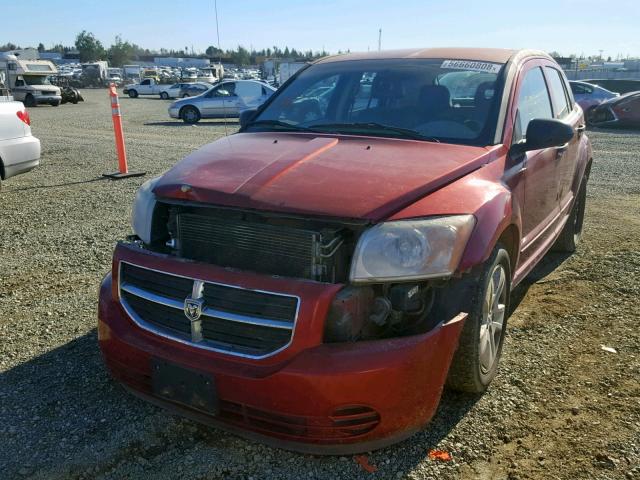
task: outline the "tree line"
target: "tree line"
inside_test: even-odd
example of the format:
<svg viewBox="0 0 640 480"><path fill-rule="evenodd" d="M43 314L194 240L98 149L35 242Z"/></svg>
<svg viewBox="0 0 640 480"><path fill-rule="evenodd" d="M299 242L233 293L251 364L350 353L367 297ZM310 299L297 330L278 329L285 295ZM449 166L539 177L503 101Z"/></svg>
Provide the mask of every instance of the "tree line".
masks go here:
<svg viewBox="0 0 640 480"><path fill-rule="evenodd" d="M187 47L183 49L166 49L154 50L143 48L116 35L113 43L109 47L105 47L92 33L84 30L77 35L73 46L66 46L58 43L47 49L41 42L36 49L40 52L52 52L66 54L78 51L80 63L107 60L111 66L118 67L144 56L172 56L181 57L185 56L216 59L220 58L240 66L245 65L254 65L260 57L267 58L283 58L297 60L304 60L317 58L328 55L326 51L299 50L287 47L283 49L277 46L257 50L252 48L248 49L240 45L234 49L221 50L214 46L207 47L204 53L195 53ZM0 51L15 50L21 48L11 42L0 46Z"/></svg>

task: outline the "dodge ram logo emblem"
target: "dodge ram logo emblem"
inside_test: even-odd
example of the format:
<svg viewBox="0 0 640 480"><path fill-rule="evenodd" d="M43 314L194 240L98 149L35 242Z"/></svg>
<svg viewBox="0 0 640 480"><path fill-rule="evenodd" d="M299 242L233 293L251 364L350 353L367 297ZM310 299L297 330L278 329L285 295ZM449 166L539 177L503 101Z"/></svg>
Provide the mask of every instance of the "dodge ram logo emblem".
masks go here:
<svg viewBox="0 0 640 480"><path fill-rule="evenodd" d="M187 298L184 303L184 312L186 317L192 322L197 321L200 317L202 313L203 300L199 299Z"/></svg>
<svg viewBox="0 0 640 480"><path fill-rule="evenodd" d="M185 299L183 308L186 318L190 321L191 327L191 340L194 342L199 342L203 340L202 329L200 318L203 312L204 301L203 296L204 286L204 282L200 280L194 280L191 295Z"/></svg>

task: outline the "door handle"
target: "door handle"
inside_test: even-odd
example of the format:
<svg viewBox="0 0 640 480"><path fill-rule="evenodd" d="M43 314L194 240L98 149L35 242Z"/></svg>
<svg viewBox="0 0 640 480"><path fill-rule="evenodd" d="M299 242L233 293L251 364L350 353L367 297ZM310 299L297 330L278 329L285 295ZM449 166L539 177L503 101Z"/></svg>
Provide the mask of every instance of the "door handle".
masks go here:
<svg viewBox="0 0 640 480"><path fill-rule="evenodd" d="M586 125L585 124L581 124L575 128L575 131L579 134L583 133L586 129Z"/></svg>

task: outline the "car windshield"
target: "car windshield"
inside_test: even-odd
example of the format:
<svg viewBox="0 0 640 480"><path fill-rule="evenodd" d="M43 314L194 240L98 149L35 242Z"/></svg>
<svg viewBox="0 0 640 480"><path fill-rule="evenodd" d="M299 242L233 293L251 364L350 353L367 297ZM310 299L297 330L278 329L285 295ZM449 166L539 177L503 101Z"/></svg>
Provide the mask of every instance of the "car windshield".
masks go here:
<svg viewBox="0 0 640 480"><path fill-rule="evenodd" d="M273 99L247 127L248 131L280 130L287 131L306 131L389 137L479 145L493 144L502 89L500 80L503 65L481 61L430 59L383 59L379 60L354 60L315 64L305 69L288 85L274 95Z"/></svg>
<svg viewBox="0 0 640 480"><path fill-rule="evenodd" d="M48 77L47 76L33 75L24 75L23 77L26 84L31 85L51 85L51 83Z"/></svg>

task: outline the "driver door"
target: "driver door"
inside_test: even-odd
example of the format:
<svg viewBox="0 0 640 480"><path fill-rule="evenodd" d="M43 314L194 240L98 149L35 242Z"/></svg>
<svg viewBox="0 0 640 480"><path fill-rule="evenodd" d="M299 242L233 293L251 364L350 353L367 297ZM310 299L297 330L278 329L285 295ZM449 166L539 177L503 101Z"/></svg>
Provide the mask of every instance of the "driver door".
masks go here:
<svg viewBox="0 0 640 480"><path fill-rule="evenodd" d="M149 79L145 79L139 84L138 91L139 94L147 94L151 93L151 80Z"/></svg>
<svg viewBox="0 0 640 480"><path fill-rule="evenodd" d="M234 86L233 82L226 82L211 89L203 96L201 109L203 116L212 117L220 117L228 114L225 110L230 108L232 102L236 102L233 94L234 90Z"/></svg>
<svg viewBox="0 0 640 480"><path fill-rule="evenodd" d="M199 97L198 103L203 117L216 117L224 113L223 106L223 97L226 96L226 90L224 90L223 85L219 85Z"/></svg>

